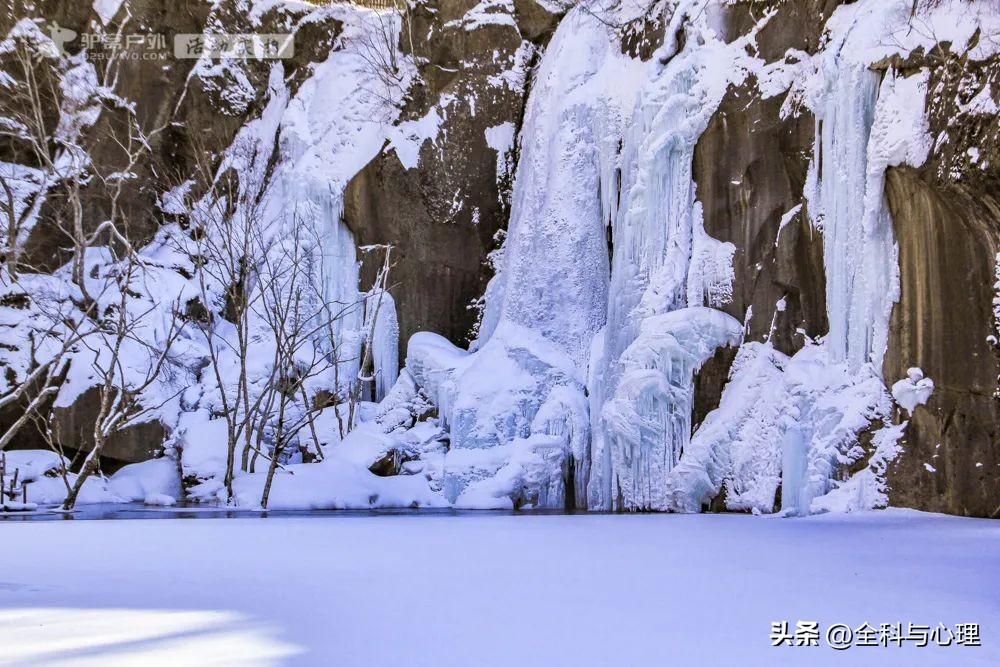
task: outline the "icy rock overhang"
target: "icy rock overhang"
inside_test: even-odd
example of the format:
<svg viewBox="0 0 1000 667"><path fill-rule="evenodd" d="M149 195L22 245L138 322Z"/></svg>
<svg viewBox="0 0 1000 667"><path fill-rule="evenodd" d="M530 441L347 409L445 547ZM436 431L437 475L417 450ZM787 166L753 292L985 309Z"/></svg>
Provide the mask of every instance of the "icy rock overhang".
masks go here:
<svg viewBox="0 0 1000 667"><path fill-rule="evenodd" d="M613 395L603 408L601 417L604 433L609 442L611 459L610 474L612 509L667 510L673 508L670 502L668 480L671 471L682 457L691 436L695 373L722 347L737 347L742 340L743 326L736 319L720 311L705 307L689 307L644 319L639 334L620 359L621 375Z"/></svg>

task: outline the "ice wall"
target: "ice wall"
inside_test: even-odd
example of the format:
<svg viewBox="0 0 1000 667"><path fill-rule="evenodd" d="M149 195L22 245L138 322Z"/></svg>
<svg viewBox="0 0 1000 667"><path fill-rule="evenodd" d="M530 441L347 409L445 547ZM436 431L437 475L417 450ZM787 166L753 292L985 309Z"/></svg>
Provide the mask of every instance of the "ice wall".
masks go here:
<svg viewBox="0 0 1000 667"><path fill-rule="evenodd" d="M489 498L513 497L529 503L561 504L559 479L571 480L575 505L596 508L664 508L665 480L689 438L694 374L719 345L737 345L742 327L732 318L708 307L723 305L731 291L733 247L705 234L690 172L695 145L730 83L742 81L747 71L733 64L745 57L754 33L727 45L709 24L704 2L682 2L672 9L667 45L648 63L623 56L620 38L610 26L636 18L649 8L589 3L570 10L551 40L530 92L523 128L510 227L497 275L488 288L482 330L469 358L426 339L411 341L409 357L416 361L415 380L429 383L452 435L452 449L446 461L445 490L455 502L482 505ZM688 46L678 55L676 34L686 22L692 34ZM609 268L606 236L610 234L614 249ZM493 450L472 455L466 449Z"/></svg>
<svg viewBox="0 0 1000 667"><path fill-rule="evenodd" d="M322 313L327 322L336 317L329 326L318 330L319 345L339 362L343 370L339 375L346 380L357 377L364 338L363 325L365 313L363 296L360 292L360 266L353 235L342 220L342 202L339 192L332 192L330 186L317 192L310 192L297 201L304 203L311 209L311 224L318 232L321 240L317 262L318 275L324 300L330 306Z"/></svg>
<svg viewBox="0 0 1000 667"><path fill-rule="evenodd" d="M424 334L410 340L407 367L439 407L452 439L445 463L444 489L449 499L461 506L564 506L568 477L573 479L573 494L582 505L589 433L584 386L591 339L604 322L609 276L606 228L617 203L617 151L633 93L642 81L643 64L622 53L615 31L591 11L572 9L554 33L530 90L521 135L521 156L515 175L511 219L496 277L489 284L481 333L468 355Z"/></svg>
<svg viewBox="0 0 1000 667"><path fill-rule="evenodd" d="M585 366L591 337L604 324L609 272L605 226L613 215L618 195L616 174L618 143L636 89L641 80L642 64L624 55L612 29L594 13L581 7L570 11L558 27L547 48L529 94L520 140L521 152L515 175L510 223L498 272L488 289L478 348L487 343L500 323L508 322L534 330Z"/></svg>
<svg viewBox="0 0 1000 667"><path fill-rule="evenodd" d="M885 201L881 173L874 175L869 172L869 146L880 82L879 74L862 65L845 64L836 70L816 114L816 137L813 161L815 189L809 200L808 211L815 225L823 231L827 303L830 326L827 344L832 361L848 361L853 368L868 363L880 369L887 342L889 317L893 303L898 299L898 260L889 214Z"/></svg>
<svg viewBox="0 0 1000 667"><path fill-rule="evenodd" d="M653 58L648 82L640 91L625 138L621 167L621 204L612 220L613 257L606 326L594 341L590 377L592 437L588 503L592 509L665 509L666 479L689 439L694 373L718 346L737 344L741 327L732 318L702 307L723 305L731 297L733 245L713 239L705 233L691 169L695 146L731 83L740 83L746 75L747 47L753 44L757 29L727 45L708 19L715 14L703 12L707 3L679 3L667 28L667 42ZM689 320L698 330L674 337L674 329ZM675 33L683 28L687 34L686 46L677 54ZM667 345L656 337L673 337Z"/></svg>
<svg viewBox="0 0 1000 667"><path fill-rule="evenodd" d="M884 193L886 167L905 163L920 166L931 149L924 109L928 79L926 70L904 78L891 70L883 77L869 65L894 52L915 48L927 36L911 29L912 6L894 1L861 2L839 8L829 20L823 47L815 56L794 55L789 100L806 105L817 119L814 152L804 196L810 219L823 236L829 334L788 358L766 342L743 344L718 407L695 434L669 481L671 510L697 511L724 490L727 509L771 512L781 488L781 511L798 514L835 509L857 509L885 503L884 473L903 430L889 424L892 404L881 375L891 311L899 293L897 249ZM866 455L857 434L871 428L874 446L867 465L849 480L840 481L842 471ZM918 20L960 32L969 27L963 20L949 21L939 9L926 6ZM787 74L780 62L763 69L761 92Z"/></svg>

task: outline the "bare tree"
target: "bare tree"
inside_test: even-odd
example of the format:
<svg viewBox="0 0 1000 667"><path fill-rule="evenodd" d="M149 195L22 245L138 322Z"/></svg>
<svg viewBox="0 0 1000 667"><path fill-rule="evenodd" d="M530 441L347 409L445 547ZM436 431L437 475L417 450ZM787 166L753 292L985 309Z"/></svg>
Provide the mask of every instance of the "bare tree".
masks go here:
<svg viewBox="0 0 1000 667"><path fill-rule="evenodd" d="M236 160L218 171L204 162L198 166L205 188L189 209L197 212L184 244L194 264L205 318L199 325L207 344L210 370L219 389L217 411L227 423L227 461L223 482L230 501L237 472L252 472L261 457L269 463L261 504L267 506L274 476L296 445L305 456L323 457L315 417L330 404L319 393L331 394L342 438L354 427L358 405L374 378L372 345L379 311L387 287L391 248L382 245L386 258L371 292L341 303L324 294L324 264L316 259L322 233L307 215L279 213L276 220L267 219L267 176L247 178L240 166L266 164L270 155L261 155L259 145L248 144L226 154ZM71 510L87 480L100 471L100 461L109 438L155 413L168 398L154 390L171 366L171 348L183 326L178 302L163 312L141 282L147 274L146 260L135 249L128 211L122 206L127 186L141 160L151 152L150 137L140 126L133 107L111 93L118 75L114 57L97 77L103 84L91 93L93 105L123 113L125 130L105 138L118 146L122 158L113 169L94 164L74 134L62 128L64 99L56 77L38 77L28 46L18 52L20 117L0 127L0 135L23 144L41 175L26 199L24 183L15 182L14 174L0 173L0 224L6 232L4 266L11 285L16 287L20 274L36 271L21 260L18 243L40 202L47 197L60 198L54 214L55 228L68 243L70 279L77 291L67 301L72 327L58 317L37 333L47 344L47 357L32 350L24 380L0 396L0 407L25 400L28 410L0 439L0 451L26 423L33 422L64 462L65 443L53 425L50 403L64 381L71 364L89 364L94 376L97 405L92 432L80 446L83 466L74 479L65 465L62 473L68 491L63 507ZM383 21L382 42L365 51L389 78L384 85L400 85L399 24L389 14L378 18ZM86 220L85 197L99 197L106 206L106 220ZM252 370L251 356L264 347L271 356L262 374ZM95 262L87 250L103 244L109 259ZM348 319L357 330L345 345L342 328ZM148 338L160 318L165 332L156 341ZM313 453L302 435L307 429L316 447ZM225 327L216 326L216 312L229 322ZM344 366L351 368L351 377L342 377ZM348 403L346 424L340 409Z"/></svg>
<svg viewBox="0 0 1000 667"><path fill-rule="evenodd" d="M110 49L98 60L72 65L77 68L91 68L98 83L89 90L73 81L66 85L67 72L71 64L31 21L22 20L11 50L3 54L12 72L0 80L5 95L4 116L0 125L0 136L25 151L24 161L38 165L37 172L28 167L20 174L0 172L0 208L3 218L5 280L15 280L20 264L20 242L29 222L37 215L42 201L48 196L63 201L52 222L70 246L73 282L80 288L85 300L91 300L83 274L87 249L103 241L129 246L127 225L121 205L126 185L143 156L151 152L150 138L163 131L165 126L145 132L139 123L134 105L114 93L124 55L120 37L132 16L126 7ZM120 147L120 165L96 165L79 142L83 129L108 108L124 116L124 132L111 131L102 137ZM82 192L86 186L96 186L93 196L109 203L109 216L88 233ZM37 183L24 184L26 174L33 175Z"/></svg>
<svg viewBox="0 0 1000 667"><path fill-rule="evenodd" d="M340 393L340 367L354 358L343 358L337 328L344 319L364 309L369 299L363 295L347 303L332 302L322 291L322 262L317 261L318 238L314 225L296 212L282 228L284 232L279 243L260 248L259 283L262 287L262 297L255 307L255 315L265 322L275 347L273 379L262 392L267 395L257 428L259 442L253 457L263 456L269 460L260 506L267 507L275 474L286 454L298 443L301 452L300 434L308 428L317 447L316 456L323 457L314 419L324 407L316 400L315 391L310 389L311 381L333 375L334 393ZM348 395L357 397L360 377L348 388ZM340 403L335 401L333 408L340 420ZM346 429L350 430L353 418L353 406Z"/></svg>
<svg viewBox="0 0 1000 667"><path fill-rule="evenodd" d="M68 177L74 164L72 159L63 160L57 156L56 151L65 148L56 144L56 125L63 98L50 71L36 63L39 44L32 41L29 34L13 42L13 50L6 54L13 74L4 86L7 99L4 106L4 118L0 126L0 137L11 141L13 145L26 148L25 160L38 165L36 183L24 183L25 176L33 171L26 167L18 179L11 165L8 173L0 173L0 187L3 191L5 278L12 280L17 276L21 236L29 221L38 211L38 207L50 188Z"/></svg>
<svg viewBox="0 0 1000 667"><path fill-rule="evenodd" d="M0 449L8 445L26 423L34 421L52 448L63 457L63 443L53 434L50 404L62 384L71 364L88 363L85 358L89 351L97 378L98 408L91 442L77 444L87 453L82 469L71 486L67 470L63 471L67 487L66 509L72 508L86 479L99 469L99 458L108 437L154 410L143 394L162 372L179 329L175 321L176 307L171 308L165 339L152 343L142 334L157 306L135 312L135 281L146 272L145 263L130 242L131 220L121 204L138 163L151 152L150 137L164 128L144 133L133 106L114 94L123 52L115 46L97 64L69 61L43 36L34 22L20 21L3 60L11 71L1 83L8 94L0 135L20 151L20 160L34 166L0 172L0 211L4 241L3 284L8 295L20 295L34 306L26 372L0 396L0 407L27 402L23 414L0 435ZM58 233L68 242L70 278L77 290L51 299L21 284L21 275L42 273L39 269L22 262L19 246L28 224L46 198L56 201L51 222ZM121 115L123 123L115 123L103 138L121 149L114 165L97 165L79 142L84 128L108 108ZM149 366L139 379L123 353L137 346L147 352ZM105 219L85 220L84 197L98 198L108 207ZM111 262L98 262L87 276L87 249L106 244ZM72 68L89 69L83 85L64 85ZM118 27L119 35L129 17L128 11ZM25 185L26 173L34 180ZM110 272L100 280L102 269Z"/></svg>
<svg viewBox="0 0 1000 667"><path fill-rule="evenodd" d="M383 252L382 264L377 272L374 283L366 301L365 334L362 357L357 378L352 387L348 425L352 428L357 416L357 409L362 397L369 397L374 395L375 372L373 351L378 320L384 297L387 293L389 285L389 277L392 266L391 258L393 246L387 244L367 246L361 249L367 252Z"/></svg>
<svg viewBox="0 0 1000 667"><path fill-rule="evenodd" d="M201 327L209 347L209 363L220 391L217 412L227 423L227 465L223 480L228 500L233 499L233 481L237 472L254 473L261 458L269 462L260 506L267 507L274 476L295 446L305 455L323 458L315 417L329 405L319 399L319 392L331 393L342 437L351 430L362 391L359 387L362 376L343 378L342 366L358 363L366 369L364 378L371 375L374 320L365 324L365 361L359 361L358 352L345 349L342 330L349 321L366 322L360 315L367 309L376 317L387 282L390 250L386 249L386 262L371 293L340 302L324 292L327 268L321 258L322 234L313 218L299 211L279 213L277 219L264 219L266 193L243 190L238 182L225 176L217 178L208 196L202 199L196 238L202 298L207 305L217 301L217 291L225 290L224 318L233 325L229 335L220 335L219 328L208 322ZM263 377L251 377L248 359L264 350L270 359ZM313 453L302 443L301 434L307 429L317 446ZM341 413L341 404L349 403L349 416L345 425ZM262 335L267 345L258 343Z"/></svg>
<svg viewBox="0 0 1000 667"><path fill-rule="evenodd" d="M65 511L73 508L80 491L88 478L100 470L100 457L110 436L155 413L165 403L176 395L158 396L154 403L144 392L162 378L165 367L170 361L171 347L182 329L177 304L173 304L167 314L166 331L160 341L148 341L149 332L155 328L154 318L160 315L155 304L138 312L132 303L137 290L134 284L142 271L141 264L134 253L128 253L121 262L111 267L108 280L114 283L118 295L117 303L109 304L102 315L96 336L85 339L84 343L93 355L92 367L97 378L98 409L94 422L89 450L63 504Z"/></svg>
<svg viewBox="0 0 1000 667"><path fill-rule="evenodd" d="M226 464L223 479L227 502L233 500L233 481L237 471L250 470L251 454L259 450L259 427L270 409L268 392L254 389L262 381L265 388L275 383L278 363L272 358L269 378L252 378L250 365L253 317L263 296L258 275L261 259L269 250L265 232L275 221L265 218L267 198L258 186L225 164L218 175L205 156L213 154L195 139L199 160L196 177L202 188L195 199L193 185L179 184L177 189L186 191L185 209L192 211L191 243L182 240L181 251L189 252L195 266L204 318L199 327L206 342L210 369L218 391L219 405L212 411L225 420L227 429ZM263 158L259 141L235 145L229 152L229 161L250 166ZM231 324L234 335L223 335L217 325L216 310ZM229 369L233 360L236 367L235 376Z"/></svg>
<svg viewBox="0 0 1000 667"><path fill-rule="evenodd" d="M180 185L174 190L186 192L185 208L192 212L190 235L179 237L178 246L184 248L196 267L203 318L198 327L206 341L209 371L219 392L212 412L226 423L226 465L222 480L228 503L234 499L233 482L238 472L254 472L260 457L269 462L268 488L274 472L302 430L308 428L314 442L320 443L314 420L319 411L327 406L310 387L310 380L324 374L333 375L331 396L340 419L341 366L357 359L357 353L345 353L340 334L344 320L365 307L361 296L342 304L323 293L327 268L317 256L323 241L312 215L281 210L272 215L267 184L253 177L254 166L268 157L258 142L239 142L228 150L218 173L203 158L197 168L200 186ZM322 449L304 451L304 456L322 458ZM267 355L267 364L250 364L262 354ZM342 437L349 428L341 424ZM212 152L198 150L201 157Z"/></svg>
<svg viewBox="0 0 1000 667"><path fill-rule="evenodd" d="M210 181L210 188L205 197L190 206L199 212L195 237L197 274L202 302L209 311L209 320L201 328L206 340L211 368L218 387L222 414L227 426L227 458L224 481L228 501L232 500L237 450L242 443L242 468L246 470L253 437L252 425L263 396L252 396L249 373L250 319L252 302L257 296L251 284L254 268L254 235L265 223L263 219L263 202L255 192L241 189L236 175L230 172ZM214 301L215 289L220 287L225 291L224 315L234 325L235 341L219 334L211 319L211 305ZM228 378L224 367L226 355L235 356L238 364L237 378ZM210 166L203 163L200 168L203 174L209 173Z"/></svg>
<svg viewBox="0 0 1000 667"><path fill-rule="evenodd" d="M269 463L260 505L266 509L275 472L288 447L309 420L302 415L308 415L311 410L306 392L306 381L326 367L314 344L316 334L324 330L310 311L308 261L303 243L301 217L295 216L291 238L280 243L277 248L262 248L260 278L263 296L256 314L265 322L273 338L275 349L273 373L274 380L265 389L269 410L263 416L267 423L260 424L259 436L270 430ZM254 458L263 453L259 447Z"/></svg>
<svg viewBox="0 0 1000 667"><path fill-rule="evenodd" d="M414 62L418 61L413 34L413 9L406 0L378 0L374 2L366 1L374 8L387 11L376 11L371 15L372 29L362 31L351 42L354 52L365 62L365 68L372 77L378 89L364 88L371 94L393 107L405 91L406 74L401 57L401 48L405 47L409 58Z"/></svg>
<svg viewBox="0 0 1000 667"><path fill-rule="evenodd" d="M43 411L49 402L58 392L66 374L71 357L85 338L95 331L89 328L83 329L68 321L55 323L43 332L29 331L29 342L27 372L23 378L15 379L0 397L0 410L27 400L20 416L9 425L0 435L0 451L4 450L25 425ZM54 351L41 349L47 342L57 347Z"/></svg>

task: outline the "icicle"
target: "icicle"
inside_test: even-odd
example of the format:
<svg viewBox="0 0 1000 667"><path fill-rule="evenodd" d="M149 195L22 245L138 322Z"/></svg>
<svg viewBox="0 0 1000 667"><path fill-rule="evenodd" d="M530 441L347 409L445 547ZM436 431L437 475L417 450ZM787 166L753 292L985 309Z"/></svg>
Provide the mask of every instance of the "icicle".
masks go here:
<svg viewBox="0 0 1000 667"><path fill-rule="evenodd" d="M640 334L620 358L621 375L612 397L604 405L602 412L604 434L610 451L612 508L629 509L669 509L666 481L690 438L694 396L693 375L720 347L738 345L742 337L742 327L739 321L720 311L693 306L643 320Z"/></svg>
<svg viewBox="0 0 1000 667"><path fill-rule="evenodd" d="M612 221L613 252L605 333L592 349L590 378L592 439L589 507L599 509L664 506L666 477L689 438L693 372L704 360L675 345L662 348L658 354L638 362L639 336L651 318L690 306L723 305L731 298L734 245L714 240L703 231L701 206L696 199L692 168L695 146L732 81L744 75L734 62L745 55L754 32L729 44L719 40L700 12L694 12L689 29L698 35L676 56L668 45L663 53L672 57L641 91L625 138L621 164L621 204ZM674 31L686 15L682 8L673 16ZM726 334L717 339L725 345Z"/></svg>
<svg viewBox="0 0 1000 667"><path fill-rule="evenodd" d="M370 312L374 311L377 305L378 311L372 343L375 378L375 401L381 401L394 384L399 374L398 361L399 331L395 304L391 295L385 290L380 293L369 294L366 304ZM369 327L371 314L366 312L365 329Z"/></svg>
<svg viewBox="0 0 1000 667"><path fill-rule="evenodd" d="M357 376L360 366L361 351L364 339L364 296L358 291L360 282L360 267L353 235L342 220L343 204L341 198L325 191L307 193L307 201L311 203L316 216L313 223L322 235L321 281L324 298L330 309L325 317L334 318L328 331L322 334L333 337L322 346L336 356L340 367L338 375L345 384Z"/></svg>
<svg viewBox="0 0 1000 667"><path fill-rule="evenodd" d="M878 74L863 66L844 64L832 81L824 102L818 112L814 163L818 165L813 216L822 216L828 316L831 326L827 342L833 362L846 361L854 368L867 362L880 369L887 339L888 318L898 294L898 265L890 218L883 191L885 163L872 170L869 164L869 141L875 116L879 82Z"/></svg>

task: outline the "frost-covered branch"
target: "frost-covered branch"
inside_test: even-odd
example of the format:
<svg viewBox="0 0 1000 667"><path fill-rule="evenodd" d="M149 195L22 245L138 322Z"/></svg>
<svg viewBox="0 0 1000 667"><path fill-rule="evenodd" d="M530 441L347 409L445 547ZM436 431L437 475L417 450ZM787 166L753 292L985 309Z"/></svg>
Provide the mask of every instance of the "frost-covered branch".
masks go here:
<svg viewBox="0 0 1000 667"><path fill-rule="evenodd" d="M172 362L172 347L182 330L178 303L169 304L165 310L155 303L140 310L134 283L141 272L141 265L133 252L110 268L103 280L112 286L117 299L105 303L100 328L94 340L88 339L85 343L92 355L91 368L98 380L97 391L98 410L95 417L88 451L81 468L64 501L63 510L72 509L83 486L89 477L100 470L100 457L107 442L113 435L154 414L174 396L160 396L158 401L147 395L154 385L162 380L166 366ZM155 333L161 325L166 329L158 338Z"/></svg>

